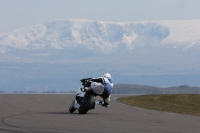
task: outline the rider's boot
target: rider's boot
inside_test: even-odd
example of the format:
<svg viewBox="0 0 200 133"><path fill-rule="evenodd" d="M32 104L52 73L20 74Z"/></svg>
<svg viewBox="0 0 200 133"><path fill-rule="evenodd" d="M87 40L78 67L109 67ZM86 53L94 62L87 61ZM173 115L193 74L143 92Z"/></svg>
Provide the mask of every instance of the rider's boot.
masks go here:
<svg viewBox="0 0 200 133"><path fill-rule="evenodd" d="M97 102L96 100L92 108L93 109L95 109L96 105L101 105L102 101L97 100Z"/></svg>

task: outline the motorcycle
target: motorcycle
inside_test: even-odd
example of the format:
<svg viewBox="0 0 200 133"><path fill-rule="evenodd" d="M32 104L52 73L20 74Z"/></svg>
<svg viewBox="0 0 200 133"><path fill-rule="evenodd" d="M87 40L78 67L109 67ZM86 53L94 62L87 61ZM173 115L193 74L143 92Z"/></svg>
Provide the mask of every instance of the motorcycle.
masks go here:
<svg viewBox="0 0 200 133"><path fill-rule="evenodd" d="M86 78L88 79L84 79L80 80L82 84L82 87L79 88L77 92L76 96L71 105L69 109L69 112L72 113L77 110L78 110L79 114L85 114L90 110L95 109L95 106L98 105L103 105L103 101L96 100L96 96L101 95L104 89L104 87L100 83L92 82L91 83L91 78ZM97 89L92 89L92 88L96 88Z"/></svg>

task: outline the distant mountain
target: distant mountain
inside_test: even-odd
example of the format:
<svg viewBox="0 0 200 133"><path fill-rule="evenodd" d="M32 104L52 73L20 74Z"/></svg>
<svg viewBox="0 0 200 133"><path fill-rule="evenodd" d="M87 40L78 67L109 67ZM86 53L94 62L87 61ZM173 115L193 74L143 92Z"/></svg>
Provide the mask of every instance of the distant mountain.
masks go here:
<svg viewBox="0 0 200 133"><path fill-rule="evenodd" d="M200 94L200 87L192 87L185 85L170 87L166 88L162 88L153 86L140 85L126 84L117 84L119 85L115 85L112 93L115 94Z"/></svg>
<svg viewBox="0 0 200 133"><path fill-rule="evenodd" d="M7 93L5 91L1 91L0 89L0 94L3 93Z"/></svg>

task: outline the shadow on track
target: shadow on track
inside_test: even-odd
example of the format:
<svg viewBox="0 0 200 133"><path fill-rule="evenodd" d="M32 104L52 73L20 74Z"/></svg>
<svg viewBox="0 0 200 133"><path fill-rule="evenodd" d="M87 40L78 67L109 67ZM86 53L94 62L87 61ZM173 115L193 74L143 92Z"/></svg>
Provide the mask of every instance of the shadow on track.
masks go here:
<svg viewBox="0 0 200 133"><path fill-rule="evenodd" d="M84 114L80 114L77 112L72 113L66 112L41 112L41 114L46 114L59 115L84 115L91 114L89 115L94 114L98 114L96 113L90 113Z"/></svg>
<svg viewBox="0 0 200 133"><path fill-rule="evenodd" d="M59 115L66 114L72 114L68 112L40 112L43 114L61 114Z"/></svg>

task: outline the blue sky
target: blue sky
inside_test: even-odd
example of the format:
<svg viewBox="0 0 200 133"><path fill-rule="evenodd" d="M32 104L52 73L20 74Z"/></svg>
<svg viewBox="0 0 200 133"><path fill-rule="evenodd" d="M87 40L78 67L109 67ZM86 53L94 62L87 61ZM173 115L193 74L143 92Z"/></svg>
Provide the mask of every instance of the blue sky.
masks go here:
<svg viewBox="0 0 200 133"><path fill-rule="evenodd" d="M83 0L22 0L0 0L0 33L12 31L14 29L26 27L51 20L58 19L66 19L73 18L82 19L99 20L103 21L124 22L144 21L149 20L171 20L200 19L200 7L199 9L200 1L198 0Z"/></svg>

